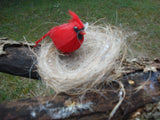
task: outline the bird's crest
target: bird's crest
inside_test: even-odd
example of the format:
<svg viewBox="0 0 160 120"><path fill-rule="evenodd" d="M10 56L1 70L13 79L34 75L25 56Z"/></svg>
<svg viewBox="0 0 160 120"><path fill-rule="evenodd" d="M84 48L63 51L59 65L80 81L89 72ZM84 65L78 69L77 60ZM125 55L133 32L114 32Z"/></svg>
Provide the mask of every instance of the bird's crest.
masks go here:
<svg viewBox="0 0 160 120"><path fill-rule="evenodd" d="M72 18L72 19L68 21L70 22L76 22L81 26L79 27L84 27L84 26L82 22L76 14L70 10L69 11L69 12Z"/></svg>

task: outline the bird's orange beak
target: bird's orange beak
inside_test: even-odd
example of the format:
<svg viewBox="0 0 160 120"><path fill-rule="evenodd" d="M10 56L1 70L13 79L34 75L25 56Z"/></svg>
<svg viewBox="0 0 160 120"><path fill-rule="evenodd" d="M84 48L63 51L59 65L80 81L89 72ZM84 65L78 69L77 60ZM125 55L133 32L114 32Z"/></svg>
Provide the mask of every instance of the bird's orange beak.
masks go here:
<svg viewBox="0 0 160 120"><path fill-rule="evenodd" d="M85 35L87 33L85 31L81 31L80 33L81 35Z"/></svg>

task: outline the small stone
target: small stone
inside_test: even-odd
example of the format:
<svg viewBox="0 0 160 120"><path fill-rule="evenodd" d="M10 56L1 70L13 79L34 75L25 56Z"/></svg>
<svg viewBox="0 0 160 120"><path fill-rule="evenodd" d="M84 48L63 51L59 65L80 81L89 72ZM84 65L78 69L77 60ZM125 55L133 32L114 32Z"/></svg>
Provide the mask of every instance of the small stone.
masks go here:
<svg viewBox="0 0 160 120"><path fill-rule="evenodd" d="M131 80L128 80L128 83L131 85L135 84L135 81Z"/></svg>

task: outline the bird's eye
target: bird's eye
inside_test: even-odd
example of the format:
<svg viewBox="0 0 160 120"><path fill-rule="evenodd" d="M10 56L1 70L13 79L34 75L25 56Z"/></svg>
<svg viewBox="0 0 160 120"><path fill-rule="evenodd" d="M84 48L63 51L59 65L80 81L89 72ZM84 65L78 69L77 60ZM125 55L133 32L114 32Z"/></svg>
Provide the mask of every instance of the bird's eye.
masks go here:
<svg viewBox="0 0 160 120"><path fill-rule="evenodd" d="M78 31L79 31L77 26L73 27L73 28L76 33L78 33Z"/></svg>

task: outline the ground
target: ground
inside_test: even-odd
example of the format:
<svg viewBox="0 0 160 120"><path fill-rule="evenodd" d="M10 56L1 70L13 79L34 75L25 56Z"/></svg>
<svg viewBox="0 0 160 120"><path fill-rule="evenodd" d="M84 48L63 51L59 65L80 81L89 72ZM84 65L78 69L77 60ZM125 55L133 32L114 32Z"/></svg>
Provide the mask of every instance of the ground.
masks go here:
<svg viewBox="0 0 160 120"><path fill-rule="evenodd" d="M84 23L86 22L93 23L99 19L104 18L99 24L110 24L118 27L126 31L135 32L136 34L128 39L127 44L128 48L132 48L132 52L128 52L132 57L137 56L143 56L151 58L158 57L160 56L160 41L159 43L160 35L160 1L158 0L110 0L66 0L68 1L60 0L0 0L0 37L8 37L13 40L24 41L24 37L29 41L36 41L42 36L50 29L54 26L67 22L69 18L67 12L69 9L73 11L78 14L81 19ZM43 84L39 80L39 82L23 78L0 73L0 102L4 101L8 101L13 99L24 98L34 96L44 95L44 94L41 89L45 88ZM48 94L53 94L53 90L49 90Z"/></svg>

